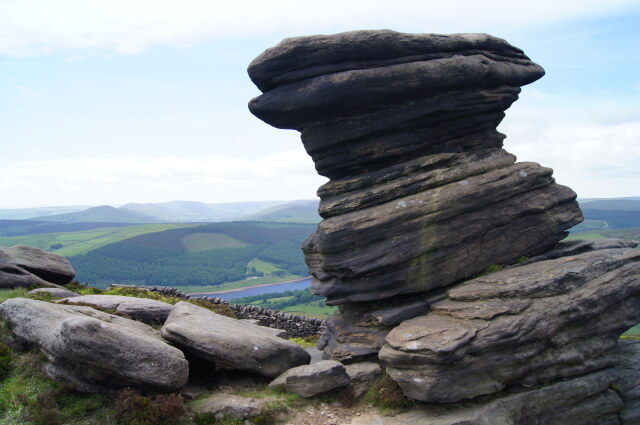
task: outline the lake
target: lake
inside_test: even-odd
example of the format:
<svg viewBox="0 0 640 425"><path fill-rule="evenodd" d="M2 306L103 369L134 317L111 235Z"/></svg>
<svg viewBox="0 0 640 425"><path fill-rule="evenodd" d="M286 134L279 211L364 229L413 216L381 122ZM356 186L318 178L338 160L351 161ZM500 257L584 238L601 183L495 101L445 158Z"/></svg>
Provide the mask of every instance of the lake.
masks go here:
<svg viewBox="0 0 640 425"><path fill-rule="evenodd" d="M275 293L284 292L288 290L300 290L308 288L310 286L312 278L308 278L291 282L287 282L247 288L231 292L214 292L203 294L190 294L195 297L217 297L227 301L237 298L241 298L249 296L259 295L267 293Z"/></svg>

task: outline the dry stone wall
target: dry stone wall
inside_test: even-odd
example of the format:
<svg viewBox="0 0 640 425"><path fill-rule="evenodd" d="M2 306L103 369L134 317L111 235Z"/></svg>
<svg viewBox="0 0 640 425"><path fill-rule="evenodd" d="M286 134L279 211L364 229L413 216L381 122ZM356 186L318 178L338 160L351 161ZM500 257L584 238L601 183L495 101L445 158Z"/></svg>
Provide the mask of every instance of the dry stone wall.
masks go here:
<svg viewBox="0 0 640 425"><path fill-rule="evenodd" d="M260 325L286 331L286 334L282 336L288 338L297 337L302 338L322 334L325 328L325 321L315 318L311 318L290 313L283 312L259 306L231 304L217 297L197 297L202 298L215 304L223 304L228 305L232 308L239 319L248 319L257 320ZM136 287L180 298L185 300L191 298L191 296L175 288L150 286L136 286L116 284L111 284L110 287Z"/></svg>

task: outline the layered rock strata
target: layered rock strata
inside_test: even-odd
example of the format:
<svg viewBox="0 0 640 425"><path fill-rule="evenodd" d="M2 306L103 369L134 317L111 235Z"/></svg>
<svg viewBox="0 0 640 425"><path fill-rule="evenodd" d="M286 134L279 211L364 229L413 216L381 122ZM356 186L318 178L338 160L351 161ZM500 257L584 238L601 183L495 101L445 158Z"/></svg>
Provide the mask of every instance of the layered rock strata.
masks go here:
<svg viewBox="0 0 640 425"><path fill-rule="evenodd" d="M247 72L263 93L248 104L252 113L273 126L299 130L305 147L320 174L331 179L317 191L321 199L319 211L324 220L302 246L313 278L313 292L327 297L328 304L341 305L340 313L328 321L325 351L334 358L348 360L377 353L387 332L401 321L381 323L364 318L376 316L378 300L407 303L404 320L412 308L415 315L425 312L425 304L415 307L416 294L423 294L475 275L493 264L511 264L521 257L542 254L566 236L564 231L583 220L572 190L554 183L551 170L534 163L515 163L515 157L502 149L504 136L496 130L506 110L516 99L521 87L542 77L544 70L507 41L483 34L404 34L391 31L358 31L334 35L290 38L265 51L251 63Z"/></svg>
<svg viewBox="0 0 640 425"><path fill-rule="evenodd" d="M448 291L448 299L432 304L430 313L405 321L390 332L379 356L387 365L387 371L409 397L428 402L452 402L498 392L509 386L528 387L615 366L618 360L617 342L620 335L640 321L640 251L632 249L612 249L538 262L494 273L457 285Z"/></svg>
<svg viewBox="0 0 640 425"><path fill-rule="evenodd" d="M632 250L635 244L618 240L561 242L569 228L583 220L573 190L555 183L551 170L529 162L515 163L515 157L502 149L503 136L496 129L508 107L516 100L521 86L541 78L545 71L506 41L482 34L415 35L384 31L359 31L334 35L291 38L264 52L249 65L249 76L263 93L248 104L252 113L272 126L298 130L318 172L331 180L319 189L321 224L302 246L313 279L312 292L326 296L328 304L339 306L339 312L325 321L327 329L319 344L326 356L346 363L377 355L408 397L432 403L459 403L453 413L423 423L436 424L615 424L635 414L635 404L619 417L624 402L634 404L634 383L617 380L618 336L640 321L640 252Z"/></svg>

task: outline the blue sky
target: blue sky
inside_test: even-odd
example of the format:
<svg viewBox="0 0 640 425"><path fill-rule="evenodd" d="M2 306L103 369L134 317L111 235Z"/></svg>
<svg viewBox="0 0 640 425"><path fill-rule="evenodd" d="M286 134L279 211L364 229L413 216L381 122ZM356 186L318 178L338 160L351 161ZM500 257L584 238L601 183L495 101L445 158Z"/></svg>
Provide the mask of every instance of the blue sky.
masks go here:
<svg viewBox="0 0 640 425"><path fill-rule="evenodd" d="M273 129L250 114L246 106L249 99L259 93L247 76L246 67L253 58L285 37L350 30L387 28L407 32L486 32L506 39L546 69L547 76L525 88L499 128L507 137L504 147L523 161L534 161L553 168L558 182L572 187L580 197L640 196L640 4L636 1L552 1L524 2L452 0L438 4L422 1L373 2L369 1L237 1L230 4L198 0L168 1L60 1L0 0L0 208L58 205L119 205L129 202L159 202L179 199L209 202L312 198L325 179L317 175L295 132Z"/></svg>

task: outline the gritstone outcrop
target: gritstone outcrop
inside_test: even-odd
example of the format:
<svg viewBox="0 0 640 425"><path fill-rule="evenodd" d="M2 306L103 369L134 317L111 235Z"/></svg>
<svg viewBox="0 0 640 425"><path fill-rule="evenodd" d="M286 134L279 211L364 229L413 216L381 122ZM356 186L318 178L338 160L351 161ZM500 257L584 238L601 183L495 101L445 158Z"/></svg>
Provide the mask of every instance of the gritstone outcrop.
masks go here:
<svg viewBox="0 0 640 425"><path fill-rule="evenodd" d="M551 169L529 162L519 162L502 148L504 136L495 130L522 87L544 76L543 69L506 41L484 34L405 34L385 30L351 32L333 35L289 38L261 54L249 65L248 74L263 94L250 101L251 113L275 127L298 130L318 172L331 180L319 188L321 221L316 232L303 243L305 258L313 276L312 292L326 296L328 304L338 305L340 310L326 321L327 329L321 343L327 357L346 362L378 355L408 397L439 404L493 394L505 409L500 424L529 424L533 419L508 403L524 398L532 385L557 383L563 378L573 379L560 385L567 400L575 396L583 410L595 407L588 400L608 400L602 418L589 421L589 416L571 417L573 409L553 413L538 405L538 417L570 424L613 423L623 401L608 387L615 379L618 335L640 320L640 256L632 244L619 241L563 243L567 230L583 220L573 190L555 183ZM602 384L588 394L578 395L578 383L592 378L596 372ZM502 272L476 277L496 265L511 266ZM524 390L523 395L505 397L504 390ZM550 391L536 391L549 399Z"/></svg>

